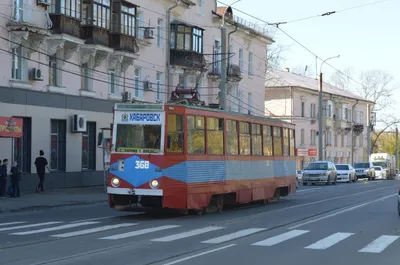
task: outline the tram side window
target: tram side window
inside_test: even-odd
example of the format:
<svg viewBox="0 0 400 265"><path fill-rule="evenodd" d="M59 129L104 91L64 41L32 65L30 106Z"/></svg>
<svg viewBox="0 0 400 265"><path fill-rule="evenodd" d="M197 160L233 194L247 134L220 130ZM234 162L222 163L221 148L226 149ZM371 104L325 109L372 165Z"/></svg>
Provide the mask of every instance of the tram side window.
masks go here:
<svg viewBox="0 0 400 265"><path fill-rule="evenodd" d="M273 127L273 132L274 152L274 156L282 156L282 128L280 127Z"/></svg>
<svg viewBox="0 0 400 265"><path fill-rule="evenodd" d="M284 136L284 156L289 156L289 129L287 128L283 128Z"/></svg>
<svg viewBox="0 0 400 265"><path fill-rule="evenodd" d="M270 126L263 126L263 146L264 156L272 156L273 154L273 144L272 131L272 127Z"/></svg>
<svg viewBox="0 0 400 265"><path fill-rule="evenodd" d="M205 124L204 120L205 120L203 116L187 116L187 142L188 154L205 154Z"/></svg>
<svg viewBox="0 0 400 265"><path fill-rule="evenodd" d="M224 153L224 124L223 119L214 118L208 117L207 120L207 150L208 154L215 155L223 155Z"/></svg>
<svg viewBox="0 0 400 265"><path fill-rule="evenodd" d="M294 129L290 129L290 156L295 156L295 131Z"/></svg>
<svg viewBox="0 0 400 265"><path fill-rule="evenodd" d="M229 155L238 155L238 138L237 121L229 120L227 122L227 151Z"/></svg>
<svg viewBox="0 0 400 265"><path fill-rule="evenodd" d="M183 127L183 115L181 115L169 114L167 118L167 124L168 128L167 137L167 152L174 153L182 153L183 151L183 140L184 136Z"/></svg>
<svg viewBox="0 0 400 265"><path fill-rule="evenodd" d="M239 128L241 129L239 130L240 136L240 154L243 155L250 155L251 153L251 142L250 127L250 123L244 122L240 122Z"/></svg>
<svg viewBox="0 0 400 265"><path fill-rule="evenodd" d="M252 138L251 136L252 142L252 151L253 155L262 155L262 140L261 129L261 125L257 124L252 124Z"/></svg>

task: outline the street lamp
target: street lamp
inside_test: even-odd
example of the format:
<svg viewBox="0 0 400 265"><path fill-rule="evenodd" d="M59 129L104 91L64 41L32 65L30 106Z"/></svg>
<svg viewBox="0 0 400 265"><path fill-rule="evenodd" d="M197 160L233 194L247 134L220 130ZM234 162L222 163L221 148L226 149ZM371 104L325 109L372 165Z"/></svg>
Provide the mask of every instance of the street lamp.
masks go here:
<svg viewBox="0 0 400 265"><path fill-rule="evenodd" d="M330 57L326 59L321 63L319 76L318 97L319 95L318 115L318 159L319 161L323 160L323 122L323 105L322 107L323 101L323 97L322 92L323 88L322 71L322 67L325 62L331 59L339 58L341 56L339 55L331 57Z"/></svg>

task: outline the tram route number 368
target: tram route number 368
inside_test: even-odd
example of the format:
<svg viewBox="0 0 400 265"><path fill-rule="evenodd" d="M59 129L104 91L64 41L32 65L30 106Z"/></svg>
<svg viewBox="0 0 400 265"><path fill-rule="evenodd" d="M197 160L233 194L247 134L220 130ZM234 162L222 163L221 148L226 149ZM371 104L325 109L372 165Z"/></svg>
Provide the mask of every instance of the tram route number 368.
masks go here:
<svg viewBox="0 0 400 265"><path fill-rule="evenodd" d="M135 169L149 169L149 165L150 167L149 161L141 160L139 161L135 161Z"/></svg>

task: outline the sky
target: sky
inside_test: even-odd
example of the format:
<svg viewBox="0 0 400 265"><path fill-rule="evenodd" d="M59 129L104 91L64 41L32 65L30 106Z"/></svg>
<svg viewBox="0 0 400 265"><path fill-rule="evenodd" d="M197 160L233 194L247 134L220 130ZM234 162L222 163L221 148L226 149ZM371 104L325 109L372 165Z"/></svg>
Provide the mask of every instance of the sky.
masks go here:
<svg viewBox="0 0 400 265"><path fill-rule="evenodd" d="M329 60L329 64L340 70L350 67L353 71L353 76L357 81L360 71L381 70L390 73L400 85L400 69L399 65L400 59L400 18L399 14L400 8L400 0L390 0L341 12L328 16L313 18L290 23L290 21L334 11L350 8L375 2L380 0L300 0L242 0L238 2L231 0L221 0L218 5L234 3L232 7L234 14L252 22L256 20L238 11L239 10L271 23L289 21L289 23L278 26L303 45L323 59L338 55L341 58ZM278 31L273 40L289 47L284 54L285 60L282 66L292 68L307 65L313 71L312 75L315 76L315 56L283 34ZM397 103L390 111L395 112L400 117L400 87L395 93ZM324 63L322 70L324 77L328 78L336 71ZM351 85L360 87L354 81ZM319 61L317 70L319 70L321 61Z"/></svg>

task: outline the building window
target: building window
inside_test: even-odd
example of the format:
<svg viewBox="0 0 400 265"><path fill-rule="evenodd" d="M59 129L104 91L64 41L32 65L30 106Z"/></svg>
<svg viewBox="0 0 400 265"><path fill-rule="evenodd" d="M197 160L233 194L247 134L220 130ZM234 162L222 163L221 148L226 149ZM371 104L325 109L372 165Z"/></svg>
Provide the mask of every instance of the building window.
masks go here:
<svg viewBox="0 0 400 265"><path fill-rule="evenodd" d="M248 65L248 74L252 76L254 75L253 68L253 53L251 52L249 52Z"/></svg>
<svg viewBox="0 0 400 265"><path fill-rule="evenodd" d="M327 131L326 134L326 144L327 146L331 146L331 135L332 137L331 131Z"/></svg>
<svg viewBox="0 0 400 265"><path fill-rule="evenodd" d="M167 152L174 153L183 153L183 141L184 137L183 126L183 115L181 115L169 114L167 120L167 131L168 129L167 138Z"/></svg>
<svg viewBox="0 0 400 265"><path fill-rule="evenodd" d="M119 93L119 84L118 79L120 79L116 75L115 71L109 71L109 83L110 87L109 90L109 94L116 95L120 94Z"/></svg>
<svg viewBox="0 0 400 265"><path fill-rule="evenodd" d="M305 113L305 102L302 102L301 105L301 117L304 117Z"/></svg>
<svg viewBox="0 0 400 265"><path fill-rule="evenodd" d="M187 79L185 75L180 74L179 77L179 85L181 88L185 88L187 84Z"/></svg>
<svg viewBox="0 0 400 265"><path fill-rule="evenodd" d="M338 136L337 132L334 132L334 146L337 147L338 145Z"/></svg>
<svg viewBox="0 0 400 265"><path fill-rule="evenodd" d="M163 74L161 72L157 72L156 75L156 98L157 100L161 100L162 96L161 98L162 92L162 78Z"/></svg>
<svg viewBox="0 0 400 265"><path fill-rule="evenodd" d="M305 129L301 129L300 140L300 145L304 145L305 143Z"/></svg>
<svg viewBox="0 0 400 265"><path fill-rule="evenodd" d="M282 144L282 128L278 127L273 127L273 139L274 155L277 156L281 156L283 155Z"/></svg>
<svg viewBox="0 0 400 265"><path fill-rule="evenodd" d="M284 134L284 153L283 151L284 156L289 156L289 130L288 128L284 128L283 130Z"/></svg>
<svg viewBox="0 0 400 265"><path fill-rule="evenodd" d="M137 98L139 98L141 93L141 83L142 85L140 78L141 80L141 69L139 68L135 68L134 75L134 96Z"/></svg>
<svg viewBox="0 0 400 265"><path fill-rule="evenodd" d="M82 169L85 170L96 170L96 123L94 122L87 122L87 130L86 132L82 134Z"/></svg>
<svg viewBox="0 0 400 265"><path fill-rule="evenodd" d="M316 132L315 130L311 130L310 133L310 145L315 145L316 143Z"/></svg>
<svg viewBox="0 0 400 265"><path fill-rule="evenodd" d="M49 85L58 87L62 86L62 80L61 82L62 76L62 71L59 59L57 59L57 56L49 56Z"/></svg>
<svg viewBox="0 0 400 265"><path fill-rule="evenodd" d="M81 17L81 0L58 0L54 1L51 1L51 4L50 13L64 14L66 16L75 18L80 19Z"/></svg>
<svg viewBox="0 0 400 265"><path fill-rule="evenodd" d="M137 34L138 39L142 40L143 39L144 39L145 24L144 23L144 13L142 11L138 11L137 14L137 23L138 27Z"/></svg>
<svg viewBox="0 0 400 265"><path fill-rule="evenodd" d="M58 171L65 171L66 159L66 120L51 120L51 129L50 152L50 169Z"/></svg>
<svg viewBox="0 0 400 265"><path fill-rule="evenodd" d="M241 72L243 72L244 61L243 54L243 50L241 47L239 50L239 67Z"/></svg>
<svg viewBox="0 0 400 265"><path fill-rule="evenodd" d="M213 155L223 155L224 153L224 121L223 119L213 118L209 118L211 117L207 118L207 153Z"/></svg>
<svg viewBox="0 0 400 265"><path fill-rule="evenodd" d="M344 134L341 134L341 147L344 147Z"/></svg>
<svg viewBox="0 0 400 265"><path fill-rule="evenodd" d="M312 103L311 102L310 111L310 116L311 118L315 118L316 116L316 104Z"/></svg>
<svg viewBox="0 0 400 265"><path fill-rule="evenodd" d="M81 88L82 90L91 91L92 89L92 82L93 84L92 75L92 71L89 66L89 63L84 63L86 64L82 64L81 69Z"/></svg>
<svg viewBox="0 0 400 265"><path fill-rule="evenodd" d="M237 155L238 153L238 143L239 145L238 138L238 134L237 121L229 120L227 120L227 153L230 155Z"/></svg>
<svg viewBox="0 0 400 265"><path fill-rule="evenodd" d="M21 46L17 46L19 47L12 49L12 79L19 80L23 80L24 75L23 72L23 49Z"/></svg>
<svg viewBox="0 0 400 265"><path fill-rule="evenodd" d="M270 126L263 126L263 150L264 156L272 156L273 154L273 144L272 131L272 127Z"/></svg>
<svg viewBox="0 0 400 265"><path fill-rule="evenodd" d="M289 135L290 143L289 141L290 149L290 156L295 156L295 130L293 129L289 129Z"/></svg>
<svg viewBox="0 0 400 265"><path fill-rule="evenodd" d="M187 116L187 142L188 154L205 154L205 128L204 117L200 116Z"/></svg>
<svg viewBox="0 0 400 265"><path fill-rule="evenodd" d="M252 97L252 93L250 92L248 92L248 104L247 102L248 108L248 114L251 115L252 115L253 105Z"/></svg>
<svg viewBox="0 0 400 265"><path fill-rule="evenodd" d="M238 91L238 112L241 113L243 109L243 91L244 90L240 89Z"/></svg>
<svg viewBox="0 0 400 265"><path fill-rule="evenodd" d="M203 30L199 28L195 28L177 24L171 24L171 49L180 50L193 51L202 54L203 52Z"/></svg>
<svg viewBox="0 0 400 265"><path fill-rule="evenodd" d="M157 22L157 46L161 48L163 47L163 29L162 31L163 27L163 23L164 25L163 19L158 19Z"/></svg>
<svg viewBox="0 0 400 265"><path fill-rule="evenodd" d="M110 0L95 0L92 2L83 4L83 9L82 14L83 12L82 24L89 25L91 25L99 27L106 29L110 29L111 7L111 5Z"/></svg>
<svg viewBox="0 0 400 265"><path fill-rule="evenodd" d="M198 0L197 3L197 15L201 15L200 16L204 15L204 10L203 12L204 4L204 0Z"/></svg>
<svg viewBox="0 0 400 265"><path fill-rule="evenodd" d="M121 33L127 35L132 36L136 36L136 29L137 31L136 24L136 11L137 11L136 7L132 5L128 5L126 2L122 1L121 6L121 20L119 24L121 25Z"/></svg>
<svg viewBox="0 0 400 265"><path fill-rule="evenodd" d="M230 43L228 50L228 64L229 66L233 64L233 55L234 57L233 51L233 47Z"/></svg>

